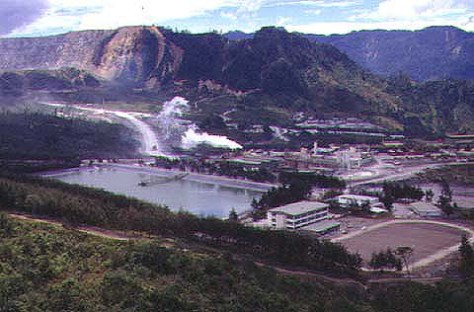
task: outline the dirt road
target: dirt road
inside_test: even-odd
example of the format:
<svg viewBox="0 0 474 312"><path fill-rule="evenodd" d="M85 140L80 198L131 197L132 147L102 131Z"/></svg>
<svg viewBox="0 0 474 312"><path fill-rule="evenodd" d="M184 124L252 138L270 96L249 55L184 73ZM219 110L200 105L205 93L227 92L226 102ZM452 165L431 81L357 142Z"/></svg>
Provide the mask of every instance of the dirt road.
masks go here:
<svg viewBox="0 0 474 312"><path fill-rule="evenodd" d="M72 229L95 236L115 240L124 241L144 239L144 237L136 235L133 236L121 231L114 231L92 226L78 226L76 227L72 227ZM51 225L62 228L66 226L57 220L45 218L35 217L30 215L24 214L12 213L8 213L9 216L18 219L26 221L37 222Z"/></svg>

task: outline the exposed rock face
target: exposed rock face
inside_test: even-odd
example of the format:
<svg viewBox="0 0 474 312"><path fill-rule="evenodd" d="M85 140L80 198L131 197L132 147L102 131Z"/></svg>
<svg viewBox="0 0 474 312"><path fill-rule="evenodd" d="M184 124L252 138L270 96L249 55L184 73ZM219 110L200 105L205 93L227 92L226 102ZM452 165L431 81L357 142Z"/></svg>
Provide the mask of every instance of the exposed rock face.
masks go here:
<svg viewBox="0 0 474 312"><path fill-rule="evenodd" d="M127 83L142 82L152 79L153 83L167 82L175 76L179 68L182 58L183 51L165 38L156 27L130 27L128 28L121 28L103 40L94 55L94 58L92 71L100 76L110 80L114 80Z"/></svg>
<svg viewBox="0 0 474 312"><path fill-rule="evenodd" d="M39 38L13 38L0 40L0 70L10 71L15 70L51 70L70 67L88 71L97 76L107 80L133 84L140 84L146 81L150 83L159 83L173 78L181 62L183 51L175 45L167 40L156 27L126 27L116 30L100 30L76 32L55 36Z"/></svg>
<svg viewBox="0 0 474 312"><path fill-rule="evenodd" d="M55 36L36 38L22 38L0 39L0 69L5 70L47 69L56 69L64 67L75 67L83 69L90 69L93 64L93 60L98 47L103 40L114 33L112 31L85 31L81 32L72 32L67 34Z"/></svg>

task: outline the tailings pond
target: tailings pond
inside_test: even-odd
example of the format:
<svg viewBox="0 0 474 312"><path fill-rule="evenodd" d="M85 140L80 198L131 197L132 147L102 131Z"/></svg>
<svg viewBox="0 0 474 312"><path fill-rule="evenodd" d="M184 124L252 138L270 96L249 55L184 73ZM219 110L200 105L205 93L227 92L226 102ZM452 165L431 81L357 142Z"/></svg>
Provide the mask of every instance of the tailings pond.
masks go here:
<svg viewBox="0 0 474 312"><path fill-rule="evenodd" d="M239 213L250 209L250 204L253 198L259 198L264 190L259 190L243 187L239 181L235 181L236 187L232 187L232 180L222 179L223 183L219 183L219 179L215 177L193 176L184 176L185 174L162 172L151 172L154 170L138 170L110 167L101 167L94 169L82 169L75 171L47 174L43 176L60 180L70 184L76 184L98 188L119 194L130 196L156 204L164 204L174 211L184 210L200 216L228 217L229 211L233 208Z"/></svg>

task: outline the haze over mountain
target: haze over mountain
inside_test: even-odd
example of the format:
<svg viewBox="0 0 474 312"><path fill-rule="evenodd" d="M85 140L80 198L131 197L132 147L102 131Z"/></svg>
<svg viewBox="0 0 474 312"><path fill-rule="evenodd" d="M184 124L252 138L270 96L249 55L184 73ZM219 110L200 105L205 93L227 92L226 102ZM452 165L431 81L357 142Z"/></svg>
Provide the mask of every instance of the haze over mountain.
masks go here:
<svg viewBox="0 0 474 312"><path fill-rule="evenodd" d="M387 31L381 30L353 32L346 35L333 35L329 36L305 35L309 38L318 42L328 43L333 45L345 53L352 59L362 66L377 74L385 76L391 76L402 72L419 81L432 80L438 80L450 78L461 79L474 79L474 33L465 31L457 28L444 26L445 27L431 27L416 31Z"/></svg>
<svg viewBox="0 0 474 312"><path fill-rule="evenodd" d="M66 90L69 97L85 88L92 94L103 87L118 86L116 98L134 88L142 88L154 94L183 95L194 101L199 101L199 108L208 115L219 114L232 110L231 117L243 127L255 124L285 126L296 112L304 112L308 115L317 117L334 116L354 116L366 119L390 129L407 131L414 128L417 133L433 134L448 131L470 131L474 128L472 115L474 103L472 83L456 82L441 83L437 85L420 85L402 77L389 82L363 69L343 53L331 45L313 42L301 35L288 33L283 29L272 27L263 28L250 39L232 41L216 33L201 34L177 33L170 30L156 27L125 27L111 31L85 31L40 38L20 38L0 39L0 67L3 71L0 82L0 89L4 95L19 95L28 90ZM433 90L438 95L433 98Z"/></svg>
<svg viewBox="0 0 474 312"><path fill-rule="evenodd" d="M379 30L357 31L342 35L338 34L326 36L315 34L301 34L312 41L330 44L347 54L350 58L373 73L388 77L403 73L418 81L450 79L474 79L474 34L455 27L445 26L433 26L418 31L394 30ZM235 31L224 34L230 40L240 40L252 38L253 34Z"/></svg>

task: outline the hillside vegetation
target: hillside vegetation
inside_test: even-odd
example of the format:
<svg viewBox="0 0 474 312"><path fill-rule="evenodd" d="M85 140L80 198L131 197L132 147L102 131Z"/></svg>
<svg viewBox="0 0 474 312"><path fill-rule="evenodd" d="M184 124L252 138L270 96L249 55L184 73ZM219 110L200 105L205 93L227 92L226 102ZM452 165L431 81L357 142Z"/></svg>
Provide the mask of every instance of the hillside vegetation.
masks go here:
<svg viewBox="0 0 474 312"><path fill-rule="evenodd" d="M345 279L331 281L309 273L305 276L297 274L293 277L282 275L270 268L259 267L247 256L228 252L217 245L207 248L178 239L161 237L125 242L96 237L65 228L26 221L17 221L0 212L0 311L220 311L361 311L367 312L418 311L471 311L474 307L474 284L473 274L474 254L465 241L461 251L460 274L457 280L445 279L433 286L407 281L368 284L364 287L359 283ZM315 262L327 261L331 254L323 253ZM117 200L110 194L111 206ZM93 192L86 197L94 200ZM63 203L73 198L63 197ZM84 195L84 190L75 191ZM154 223L156 227L165 225Z"/></svg>
<svg viewBox="0 0 474 312"><path fill-rule="evenodd" d="M356 275L362 261L358 255L348 253L342 245L303 236L293 232L262 230L244 226L239 223L227 222L214 218L201 218L185 212L173 213L165 206L158 206L123 196L116 195L100 190L71 185L49 180L11 175L0 179L0 209L60 219L73 224L86 224L111 229L145 232L151 234L171 237L215 247L235 253L281 264L344 275Z"/></svg>
<svg viewBox="0 0 474 312"><path fill-rule="evenodd" d="M387 88L388 92L394 94L398 94L400 99L403 103L403 110L396 113L394 118L399 120L405 125L405 129L406 134L411 136L434 135L441 135L445 133L470 133L474 132L474 81L463 81L457 80L435 81L426 82L421 84L411 81L406 75L402 75L393 78Z"/></svg>
<svg viewBox="0 0 474 312"><path fill-rule="evenodd" d="M300 111L314 118L358 117L380 125L390 130L403 131L408 135L422 137L443 135L445 131L456 132L469 132L473 130L472 83L461 81L441 81L425 83L410 82L411 86L399 86L400 78L388 79L376 76L330 44L315 42L302 35L287 32L282 28L266 27L243 40L231 41L218 33L201 34L177 33L165 28L151 27L125 27L114 31L87 31L42 38L18 38L0 39L1 61L3 72L0 87L4 96L27 96L31 94L43 95L47 90L54 97L73 102L133 101L138 98L155 104L157 99L168 99L175 95L184 96L195 103L202 118L231 111L230 117L239 123L239 129L258 124L269 126L283 126L293 122L290 118ZM427 35L418 40L424 44L420 51L438 53L430 45L436 45L440 36L435 30L426 30ZM409 57L423 70L444 68L435 61L421 64L418 57ZM470 45L462 46L453 45L451 52L460 57L469 53ZM34 47L43 46L50 54L34 49L26 51L22 48L26 43ZM454 30L447 29L445 38L457 38ZM404 47L390 46L389 51L404 51ZM404 60L394 56L389 63L396 64ZM210 126L211 130L220 133L225 130ZM470 73L469 64L460 66ZM265 141L267 137L263 136L254 140Z"/></svg>
<svg viewBox="0 0 474 312"><path fill-rule="evenodd" d="M474 165L470 164L461 164L463 165L452 166L448 166L440 168L434 169L429 169L419 174L417 178L424 182L431 182L440 183L447 182L454 185L474 186Z"/></svg>
<svg viewBox="0 0 474 312"><path fill-rule="evenodd" d="M122 125L103 122L92 122L77 118L64 118L51 115L31 112L15 113L5 110L0 115L0 157L4 160L11 160L32 159L36 160L47 159L69 159L100 158L130 156L135 154L139 144L135 139L135 134L129 129Z"/></svg>
<svg viewBox="0 0 474 312"><path fill-rule="evenodd" d="M97 238L75 231L10 219L4 213L0 215L0 311L141 311L284 311L320 311L356 309L367 305L346 290L314 282L304 282L297 279L277 275L273 270L260 268L250 262L233 260L225 254L219 253L186 251L179 247L163 247L170 243L161 240L139 241L126 243Z"/></svg>
<svg viewBox="0 0 474 312"><path fill-rule="evenodd" d="M44 91L67 90L82 88L92 88L100 86L100 82L96 77L85 71L72 68L65 68L58 70L33 70L11 71L7 71L0 74L0 96L11 96L13 97L22 95L26 90L33 91Z"/></svg>

